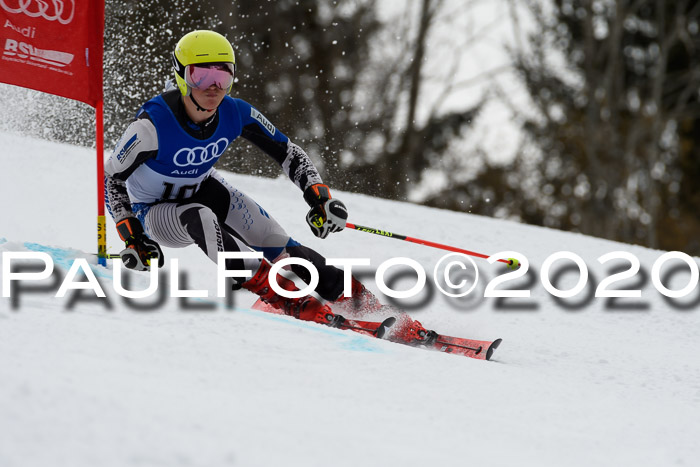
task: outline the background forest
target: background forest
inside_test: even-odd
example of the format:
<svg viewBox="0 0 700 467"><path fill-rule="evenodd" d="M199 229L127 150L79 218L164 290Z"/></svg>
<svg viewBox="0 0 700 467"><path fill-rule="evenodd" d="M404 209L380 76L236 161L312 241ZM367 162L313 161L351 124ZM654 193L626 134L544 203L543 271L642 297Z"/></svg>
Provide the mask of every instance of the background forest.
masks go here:
<svg viewBox="0 0 700 467"><path fill-rule="evenodd" d="M254 1L106 0L105 47L105 141L112 147L142 102L161 92L170 75L170 55L179 37L192 29L213 29L229 37L237 55L238 72L233 94L252 103L314 159L328 184L339 189L509 219L700 256L700 1L626 0L407 0L403 2L307 0ZM0 96L8 105L1 112L3 129L21 128L27 134L89 146L95 144L91 110L80 103L2 85ZM232 146L222 160L223 168L235 172L277 177L281 172L262 152L244 142ZM472 62L479 46L508 58L502 63ZM494 126L507 127L513 143L504 152L502 142L487 136ZM495 45L492 31L501 31L508 39ZM506 109L499 120L489 117L494 108Z"/></svg>

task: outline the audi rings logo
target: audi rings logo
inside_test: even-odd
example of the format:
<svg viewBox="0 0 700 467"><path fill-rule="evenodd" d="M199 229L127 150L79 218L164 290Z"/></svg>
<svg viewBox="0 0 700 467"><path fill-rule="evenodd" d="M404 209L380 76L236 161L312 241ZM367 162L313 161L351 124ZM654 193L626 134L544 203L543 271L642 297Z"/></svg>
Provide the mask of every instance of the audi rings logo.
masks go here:
<svg viewBox="0 0 700 467"><path fill-rule="evenodd" d="M194 166L199 166L209 162L219 157L224 151L230 142L226 138L222 138L217 141L209 144L205 147L184 148L178 151L174 156L173 163L179 167Z"/></svg>
<svg viewBox="0 0 700 467"><path fill-rule="evenodd" d="M68 24L72 22L75 12L75 0L0 0L0 5L5 11L16 14L23 13L32 18L41 17L49 21L57 21L62 24Z"/></svg>

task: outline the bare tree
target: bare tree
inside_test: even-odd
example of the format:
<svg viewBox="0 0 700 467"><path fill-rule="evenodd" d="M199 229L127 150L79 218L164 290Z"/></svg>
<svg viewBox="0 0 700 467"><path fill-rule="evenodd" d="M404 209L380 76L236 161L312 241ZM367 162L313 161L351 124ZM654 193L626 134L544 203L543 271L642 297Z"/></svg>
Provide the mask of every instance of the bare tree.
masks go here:
<svg viewBox="0 0 700 467"><path fill-rule="evenodd" d="M377 17L375 0L360 0L352 2L308 1L280 2L264 5L236 4L230 20L223 18L223 24L236 38L241 60L241 95L272 113L271 118L293 138L299 140L323 170L324 179L334 185L356 191L403 200L433 160L447 149L446 140L465 131L477 109L471 108L448 112L440 106L456 86L447 79L437 85L439 98L432 102L426 99L425 64L430 45L430 35L438 16L446 7L444 0L423 0L408 3L393 21L381 22ZM428 115L418 119L417 111L431 105ZM449 45L458 50L465 44L457 43ZM458 63L459 53L455 51L454 64Z"/></svg>
<svg viewBox="0 0 700 467"><path fill-rule="evenodd" d="M533 172L527 173L522 158L511 169L520 172L521 177L536 177L540 182L533 192L522 193L540 212L540 223L608 238L642 243L652 247L668 246L666 206L676 203L677 184L684 178L678 167L680 136L677 130L679 121L699 118L697 89L698 63L697 56L699 3L684 0L670 3L659 0L556 0L551 3L553 15L546 14L542 2L532 0L527 2L538 30L527 39L527 50L513 51L516 66L537 110L536 118L523 117L523 126L532 145L541 152ZM676 239L675 248L687 248L687 241Z"/></svg>

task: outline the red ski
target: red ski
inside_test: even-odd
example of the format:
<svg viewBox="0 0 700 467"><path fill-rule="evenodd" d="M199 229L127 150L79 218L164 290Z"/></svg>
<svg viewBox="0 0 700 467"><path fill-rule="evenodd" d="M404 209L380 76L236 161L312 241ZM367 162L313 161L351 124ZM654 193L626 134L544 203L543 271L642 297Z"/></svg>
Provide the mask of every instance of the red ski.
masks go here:
<svg viewBox="0 0 700 467"><path fill-rule="evenodd" d="M437 334L433 342L426 346L442 352L465 356L478 359L490 360L495 349L499 346L502 341L500 338L493 341L483 341L447 336Z"/></svg>
<svg viewBox="0 0 700 467"><path fill-rule="evenodd" d="M433 331L427 331L416 321L403 314L400 324L396 330L392 330L386 338L390 341L418 348L433 349L446 353L484 360L490 360L494 351L500 344L502 340L484 341L441 335ZM370 336L382 338L390 327L396 322L396 318L391 317L381 322L359 320L355 319L345 319L339 327L341 329L347 329ZM258 299L251 308L257 310L277 314L285 314L281 311Z"/></svg>
<svg viewBox="0 0 700 467"><path fill-rule="evenodd" d="M396 318L390 317L380 322L356 320L357 319L346 319L336 315L341 318L337 327L343 330L351 330L358 333L382 339L390 327L396 322ZM251 308L260 311L276 314L284 315L284 312L266 303L259 298Z"/></svg>
<svg viewBox="0 0 700 467"><path fill-rule="evenodd" d="M435 331L425 329L420 322L411 318L408 314L400 312L398 316L398 323L391 330L387 337L390 341L420 348L432 349L447 353L485 360L490 360L494 351L500 344L502 340L486 341L447 336L439 334Z"/></svg>

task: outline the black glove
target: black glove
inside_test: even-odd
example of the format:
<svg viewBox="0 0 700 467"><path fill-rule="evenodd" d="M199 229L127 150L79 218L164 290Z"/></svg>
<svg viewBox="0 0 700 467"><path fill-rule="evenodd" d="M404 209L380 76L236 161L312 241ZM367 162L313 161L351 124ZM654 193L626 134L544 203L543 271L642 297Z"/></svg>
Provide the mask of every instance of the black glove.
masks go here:
<svg viewBox="0 0 700 467"><path fill-rule="evenodd" d="M311 208L305 219L316 237L325 238L332 232L338 232L344 229L348 215L345 205L340 201L331 197L328 186L321 184L315 184L307 188L304 192L304 198Z"/></svg>
<svg viewBox="0 0 700 467"><path fill-rule="evenodd" d="M146 236L143 227L138 219L134 218L127 218L115 224L121 239L125 242L126 248L119 253L125 267L140 271L145 271L150 269L151 259L157 259L159 268L164 265L164 257L162 251L157 243Z"/></svg>

